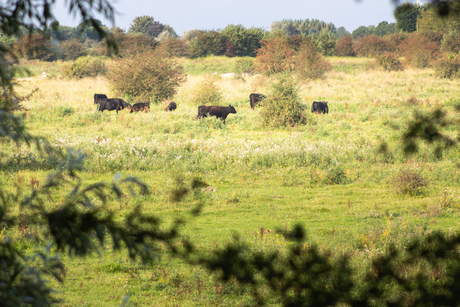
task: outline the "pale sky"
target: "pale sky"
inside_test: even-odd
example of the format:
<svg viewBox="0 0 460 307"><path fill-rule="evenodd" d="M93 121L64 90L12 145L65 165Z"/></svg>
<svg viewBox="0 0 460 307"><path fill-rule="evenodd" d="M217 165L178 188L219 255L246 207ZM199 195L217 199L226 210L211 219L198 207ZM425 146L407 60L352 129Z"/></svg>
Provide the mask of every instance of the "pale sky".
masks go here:
<svg viewBox="0 0 460 307"><path fill-rule="evenodd" d="M305 0L301 1L291 0L232 0L228 1L204 0L163 0L159 1L137 0L116 0L111 2L116 10L115 25L123 29L128 30L133 19L139 16L152 16L155 20L172 27L178 35L182 36L183 32L190 29L209 30L217 30L225 28L228 24L241 25L247 28L258 27L268 30L272 22L284 19L317 19L327 22L331 22L338 28L344 26L350 33L360 26L378 25L381 21L395 22L393 15L395 5L392 0ZM61 4L56 7L55 14L61 25L76 26L82 21L65 13L61 6L64 1L60 0ZM112 24L96 15L96 17L101 19L102 23L110 28ZM415 3L415 0L408 1Z"/></svg>

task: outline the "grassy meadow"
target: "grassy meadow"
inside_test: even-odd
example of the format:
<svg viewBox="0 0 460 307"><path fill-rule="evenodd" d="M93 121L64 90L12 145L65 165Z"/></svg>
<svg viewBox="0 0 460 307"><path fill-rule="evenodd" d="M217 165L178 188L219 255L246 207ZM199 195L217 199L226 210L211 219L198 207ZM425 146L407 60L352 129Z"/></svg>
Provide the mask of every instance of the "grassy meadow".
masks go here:
<svg viewBox="0 0 460 307"><path fill-rule="evenodd" d="M117 174L137 176L151 188L151 195L135 197L129 195L108 205L122 217L136 205L142 205L143 211L157 215L167 225L180 216L187 220L182 232L203 249L226 245L235 234L258 249L284 248L290 243L274 231L300 223L305 226L311 243L338 253L351 253L355 266L361 266L391 243L402 246L414 235L436 230L460 232L460 152L457 146L437 153L432 146L422 143L418 153L405 158L402 149L402 134L416 111L427 112L441 106L452 120L460 117L453 107L460 102L460 80L436 79L431 69L385 72L374 68L372 58L327 58L333 67L324 80L298 81L302 102L309 108L314 100L329 101L329 115L308 114L311 124L287 129L264 128L258 109L250 110L248 95L253 92L269 94L273 80L265 75L221 79L218 74L213 76L223 96L222 105L233 105L238 113L227 116L226 125L213 117L196 121L197 106L191 103L196 87L207 75L232 71L237 59L211 57L205 59L180 60L188 77L173 99L178 105L176 112L163 112L166 101L151 106L150 113L98 112L92 96L99 92L115 97L105 77L74 79L62 78L62 70L67 63L23 62L33 75L19 80L17 90L22 95L38 90L24 105L23 117L32 134L46 137L54 145L74 148L86 154L85 171L79 174L84 184L113 180ZM127 260L125 253L113 252L108 244L99 253L86 258L76 258L62 255L67 270L65 282L55 284L58 298L63 299L61 306L115 306L124 302L137 306L192 306L210 304L228 307L251 302L249 296L228 284L221 284L203 269L189 266L165 255L153 265L146 266ZM0 185L13 190L17 182L40 184L56 164L52 156L43 157L33 148L2 143ZM205 181L209 187L179 203L171 201L171 191L182 181L187 183L196 177ZM428 184L412 194L402 194L400 174L409 171L419 174ZM25 250L34 246L26 238L27 229L6 229L4 233L22 240ZM198 203L205 203L202 214L193 217L189 212ZM57 207L66 190L47 205ZM445 132L453 137L459 132L447 127ZM388 147L387 153L379 150L383 143ZM46 71L50 76L42 80L41 71Z"/></svg>

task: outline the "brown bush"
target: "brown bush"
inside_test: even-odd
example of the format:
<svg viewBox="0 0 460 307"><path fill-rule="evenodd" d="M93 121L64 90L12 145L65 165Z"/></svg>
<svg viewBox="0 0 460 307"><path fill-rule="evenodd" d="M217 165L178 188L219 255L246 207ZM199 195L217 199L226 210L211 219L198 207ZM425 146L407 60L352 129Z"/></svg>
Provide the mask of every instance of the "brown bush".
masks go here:
<svg viewBox="0 0 460 307"><path fill-rule="evenodd" d="M391 51L391 47L388 41L375 35L368 35L357 39L354 43L353 48L357 56L368 57L375 57Z"/></svg>
<svg viewBox="0 0 460 307"><path fill-rule="evenodd" d="M131 35L124 35L119 44L119 54L123 57L127 57L146 52L152 51L157 47L158 43L155 38L144 34L135 34Z"/></svg>
<svg viewBox="0 0 460 307"><path fill-rule="evenodd" d="M408 39L409 35L405 33L396 33L398 34L393 34L384 36L384 38L388 43L390 52L399 53L400 55L400 47L403 41L407 39Z"/></svg>
<svg viewBox="0 0 460 307"><path fill-rule="evenodd" d="M337 44L335 50L335 55L338 56L345 57L349 57L356 56L355 52L353 48L353 41L352 36L348 35L343 37L337 42Z"/></svg>
<svg viewBox="0 0 460 307"><path fill-rule="evenodd" d="M286 37L283 36L270 39L262 40L262 47L256 51L257 55L254 62L254 67L257 72L263 73L269 75L269 74L283 72L288 71L292 71L294 68L294 64L295 50Z"/></svg>
<svg viewBox="0 0 460 307"><path fill-rule="evenodd" d="M28 59L35 59L47 61L55 61L58 57L58 51L55 45L51 41L50 37L42 35L35 34L31 34L23 37L16 42L13 47L17 54L21 57Z"/></svg>
<svg viewBox="0 0 460 307"><path fill-rule="evenodd" d="M172 58L167 56L164 52L156 51L149 51L124 59L118 61L109 68L108 78L110 84L118 95L128 97L134 101L138 101L161 100L171 98L176 92L179 85L185 81L185 76L182 72L182 67Z"/></svg>
<svg viewBox="0 0 460 307"><path fill-rule="evenodd" d="M401 46L401 50L402 54L405 58L405 61L408 65L419 68L423 68L431 66L441 55L439 45L431 41L425 37L417 34L412 34L408 39L402 42Z"/></svg>
<svg viewBox="0 0 460 307"><path fill-rule="evenodd" d="M442 32L431 31L428 31L424 32L419 32L418 35L419 35L426 38L429 41L435 43L439 46L440 46L444 35Z"/></svg>
<svg viewBox="0 0 460 307"><path fill-rule="evenodd" d="M419 174L414 171L410 170L403 170L396 176L392 179L392 183L393 187L397 193L402 194L409 195L413 196L421 194L423 190L423 188L427 187L428 183L426 179Z"/></svg>
<svg viewBox="0 0 460 307"><path fill-rule="evenodd" d="M160 43L160 44L157 48L162 51L165 52L170 56L177 57L189 57L190 55L190 49L189 47L183 40L174 38L168 38Z"/></svg>
<svg viewBox="0 0 460 307"><path fill-rule="evenodd" d="M80 57L87 55L86 48L86 46L79 40L81 39L70 39L72 40L67 40L62 42L61 44L62 54L62 59L67 60L74 60Z"/></svg>

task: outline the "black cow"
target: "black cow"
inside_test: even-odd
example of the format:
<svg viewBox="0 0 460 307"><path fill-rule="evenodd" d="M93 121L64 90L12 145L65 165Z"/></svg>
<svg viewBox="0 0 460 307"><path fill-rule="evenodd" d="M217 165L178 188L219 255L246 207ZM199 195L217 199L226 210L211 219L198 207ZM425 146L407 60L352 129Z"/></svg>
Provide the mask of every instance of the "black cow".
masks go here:
<svg viewBox="0 0 460 307"><path fill-rule="evenodd" d="M115 109L118 114L118 111L127 108L131 109L131 105L123 100L124 99L115 98L111 98L109 99L103 99L99 102L99 106L98 110L102 112L105 110L111 111Z"/></svg>
<svg viewBox="0 0 460 307"><path fill-rule="evenodd" d="M228 107L218 106L199 106L198 108L198 112L197 119L204 117L211 116L215 116L222 119L225 125L225 121L227 117L230 113L236 114L237 113L234 107L230 105Z"/></svg>
<svg viewBox="0 0 460 307"><path fill-rule="evenodd" d="M311 108L311 112L314 113L324 113L324 114L328 113L328 102L322 101L314 101Z"/></svg>
<svg viewBox="0 0 460 307"><path fill-rule="evenodd" d="M147 102L143 103L137 103L133 105L130 107L131 111L130 113L141 111L148 112L150 108L150 102Z"/></svg>
<svg viewBox="0 0 460 307"><path fill-rule="evenodd" d="M171 101L166 107L164 110L165 111L172 111L176 110L177 106L177 104L173 101Z"/></svg>
<svg viewBox="0 0 460 307"><path fill-rule="evenodd" d="M104 94L94 94L94 104L99 104L101 100L106 99L107 99L107 96Z"/></svg>
<svg viewBox="0 0 460 307"><path fill-rule="evenodd" d="M250 103L250 107L253 109L260 101L266 98L266 96L262 94L256 93L251 93L249 96Z"/></svg>

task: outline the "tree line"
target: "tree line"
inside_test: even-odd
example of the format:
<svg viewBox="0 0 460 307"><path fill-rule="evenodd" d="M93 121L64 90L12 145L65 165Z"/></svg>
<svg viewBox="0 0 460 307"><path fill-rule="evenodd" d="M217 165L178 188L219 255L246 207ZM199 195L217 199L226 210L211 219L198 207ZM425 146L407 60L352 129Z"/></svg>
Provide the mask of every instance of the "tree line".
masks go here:
<svg viewBox="0 0 460 307"><path fill-rule="evenodd" d="M97 19L85 20L76 27L62 26L56 20L42 30L22 27L16 36L0 35L0 42L12 46L21 57L28 59L36 59L51 61L59 59L72 60L88 55L113 55L105 48L108 39L116 42L123 56L157 48L163 49L172 56L195 58L212 55L234 57L255 57L262 45L261 41L282 36L310 42L325 56L348 56L363 55L357 50L343 50L345 42L352 41L356 42L364 37L376 37L387 41L402 40L408 37L407 35L414 32L428 36L440 46L444 44L447 52L458 53L460 49L460 19L453 16L438 19L437 7L431 4L421 6L406 3L397 7L394 12L396 23L381 22L376 26L361 26L350 33L343 27L336 28L334 24L314 19L285 19L271 23L269 31L257 27L247 28L242 25L230 25L220 30L201 30L193 29L185 31L181 38L171 26L163 24L150 16L135 17L127 31L117 27L108 28ZM100 35L101 30L108 34L104 39Z"/></svg>

